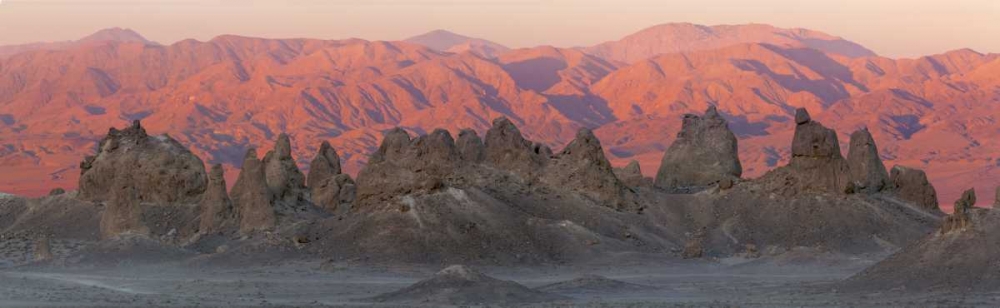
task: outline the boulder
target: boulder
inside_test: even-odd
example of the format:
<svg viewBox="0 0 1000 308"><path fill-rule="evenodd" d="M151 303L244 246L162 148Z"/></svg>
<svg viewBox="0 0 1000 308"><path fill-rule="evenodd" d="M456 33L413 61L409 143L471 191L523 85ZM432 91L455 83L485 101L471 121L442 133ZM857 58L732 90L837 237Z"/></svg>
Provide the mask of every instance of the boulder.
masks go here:
<svg viewBox="0 0 1000 308"><path fill-rule="evenodd" d="M291 202L298 202L304 200L305 184L305 177L298 168L291 154L291 145L289 136L285 134L280 134L273 150L269 151L265 156L263 160L266 180L267 185L274 196L275 200L283 200Z"/></svg>
<svg viewBox="0 0 1000 308"><path fill-rule="evenodd" d="M639 162L632 159L629 164L622 168L615 168L614 173L622 182L631 187L649 187L653 185L653 181L642 174Z"/></svg>
<svg viewBox="0 0 1000 308"><path fill-rule="evenodd" d="M806 109L799 109L796 114L797 124L792 145L792 155L789 167L798 179L797 187L800 192L810 190L837 193L842 193L847 190L850 176L850 171L847 161L842 157L836 132L811 119Z"/></svg>
<svg viewBox="0 0 1000 308"><path fill-rule="evenodd" d="M150 231L148 227L143 224L143 210L140 203L139 194L139 189L136 187L138 183L131 173L123 172L116 177L113 186L108 188L111 195L105 206L104 212L102 214L100 224L102 238L108 239L114 238L125 233L143 235L149 235Z"/></svg>
<svg viewBox="0 0 1000 308"><path fill-rule="evenodd" d="M120 131L112 127L107 136L101 140L96 156L89 156L80 164L81 174L79 181L79 197L84 200L97 202L106 201L116 194L114 181L119 178L127 177L136 181L132 184L137 200L145 202L169 203L186 202L196 202L206 188L206 174L203 161L168 135L149 137L139 121L135 121L132 126Z"/></svg>
<svg viewBox="0 0 1000 308"><path fill-rule="evenodd" d="M232 202L227 192L227 188L222 165L218 164L212 166L209 175L208 187L200 202L201 210L199 231L206 233L220 230L232 220L234 214Z"/></svg>
<svg viewBox="0 0 1000 308"><path fill-rule="evenodd" d="M619 180L615 175L610 163L605 156L600 142L591 130L583 128L579 130L574 140L569 143L559 154L552 158L540 175L540 180L551 186L566 188L589 197L602 205L621 211L641 211L642 207L636 202L634 192Z"/></svg>
<svg viewBox="0 0 1000 308"><path fill-rule="evenodd" d="M459 154L463 160L470 162L475 162L477 163L482 161L484 157L485 146L482 140L474 130L468 129L463 129L459 134L456 144Z"/></svg>
<svg viewBox="0 0 1000 308"><path fill-rule="evenodd" d="M970 213L976 202L976 195L974 189L970 189L962 193L961 198L956 201L954 205L953 213L944 220L941 229L941 233L946 233L964 230L970 227L971 223Z"/></svg>
<svg viewBox="0 0 1000 308"><path fill-rule="evenodd" d="M923 209L940 214L940 210L935 188L928 180L925 172L921 170L897 165L891 169L889 181L889 189L900 199L913 203Z"/></svg>
<svg viewBox="0 0 1000 308"><path fill-rule="evenodd" d="M307 182L307 186L312 189L321 183L342 173L340 159L336 151L328 142L324 141L321 145L316 157L311 161Z"/></svg>
<svg viewBox="0 0 1000 308"><path fill-rule="evenodd" d="M48 196L56 196L65 194L66 192L64 189L60 188L55 188L49 191Z"/></svg>
<svg viewBox="0 0 1000 308"><path fill-rule="evenodd" d="M276 223L276 216L272 204L270 189L267 183L263 164L257 157L256 149L250 148L246 155L239 175L231 190L231 197L239 222L239 229L241 233L247 233L255 231L268 230L272 229Z"/></svg>
<svg viewBox="0 0 1000 308"><path fill-rule="evenodd" d="M889 179L889 175L881 159L875 142L867 128L863 128L851 134L849 153L847 159L848 165L850 169L850 179L858 192L874 193L883 190L887 186Z"/></svg>
<svg viewBox="0 0 1000 308"><path fill-rule="evenodd" d="M738 155L738 141L735 135L728 127L728 123L716 110L714 106L708 108L703 116L688 114L684 116L682 128L674 142L665 153L656 177L655 183L657 187L668 189L688 187L702 187L716 184L724 178L739 178L742 174L742 168Z"/></svg>
<svg viewBox="0 0 1000 308"><path fill-rule="evenodd" d="M531 178L543 167L551 156L551 150L544 146L527 141L518 129L509 119L503 117L493 120L491 128L487 131L484 142L485 146L484 157L485 163L501 170L507 170L526 178Z"/></svg>

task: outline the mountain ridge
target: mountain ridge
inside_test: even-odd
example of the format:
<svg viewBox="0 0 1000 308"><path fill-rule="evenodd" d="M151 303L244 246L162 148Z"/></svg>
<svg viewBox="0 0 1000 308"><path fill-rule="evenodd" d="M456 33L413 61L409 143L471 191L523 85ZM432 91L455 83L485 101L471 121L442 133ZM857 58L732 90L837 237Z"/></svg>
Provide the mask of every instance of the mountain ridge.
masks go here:
<svg viewBox="0 0 1000 308"><path fill-rule="evenodd" d="M326 140L341 152L346 173L356 173L382 137L380 131L399 125L416 134L440 127L456 133L465 127L483 133L495 116L508 117L538 141L551 147L571 140L577 128L588 127L605 143L606 156L617 166L637 159L646 173L655 172L661 154L680 127L679 115L716 105L740 139L746 177L755 177L779 164L787 149L793 109L803 107L816 110L814 117L844 133L868 126L887 161L923 168L939 187L941 200L953 199L965 186L978 185L985 189L1000 178L1000 161L992 157L1000 146L988 137L999 128L996 103L1000 100L1000 82L995 73L1000 67L1000 57L964 49L913 59L874 57L850 58L805 47L755 43L736 44L717 49L665 54L631 64L609 60L582 51L548 46L510 50L493 58L474 53L442 52L413 43L358 40L269 39L224 35L205 42L186 40L165 46L136 42L102 41L61 50L23 53L0 61L0 134L6 142L0 146L0 158L6 171L19 175L0 182L0 190L40 196L53 186L73 187L77 154L90 149L111 124L139 119L153 129L168 132L209 162L238 166L246 149L283 131L301 141L295 157L305 157ZM57 70L51 63L64 64Z"/></svg>

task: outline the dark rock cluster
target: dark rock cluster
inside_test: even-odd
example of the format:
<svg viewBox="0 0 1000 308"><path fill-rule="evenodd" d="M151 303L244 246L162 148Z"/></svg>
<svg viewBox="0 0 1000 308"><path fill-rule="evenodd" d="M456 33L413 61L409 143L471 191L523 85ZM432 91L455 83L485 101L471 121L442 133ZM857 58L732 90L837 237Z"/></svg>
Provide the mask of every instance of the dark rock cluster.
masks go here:
<svg viewBox="0 0 1000 308"><path fill-rule="evenodd" d="M343 205L353 202L356 191L356 186L353 179L348 175L342 173L339 156L336 151L328 142L323 142L316 156L310 164L310 169L307 181L307 185L311 191L312 200L318 207L326 209L332 212L337 210Z"/></svg>
<svg viewBox="0 0 1000 308"><path fill-rule="evenodd" d="M716 184L725 179L738 179L742 174L742 166L738 156L738 141L735 135L728 127L727 121L717 111L713 106L708 108L703 116L688 114L684 116L682 127L675 141L665 153L656 177L655 186L666 189L692 187L702 187Z"/></svg>
<svg viewBox="0 0 1000 308"><path fill-rule="evenodd" d="M955 202L952 214L944 220L941 229L941 233L946 233L964 230L970 227L972 222L971 213L977 200L974 188L964 191L960 199Z"/></svg>
<svg viewBox="0 0 1000 308"><path fill-rule="evenodd" d="M574 140L556 155L546 146L526 140L517 128L508 118L497 118L487 132L484 143L473 130L461 130L458 141L454 140L448 131L440 129L412 139L406 131L398 128L386 132L380 148L371 157L368 164L359 174L357 182L357 208L362 210L379 208L386 205L386 201L402 196L418 193L429 193L448 187L469 187L493 171L486 170L501 170L517 181L524 183L537 183L549 188L571 191L586 197L601 205L617 210L634 212L642 210L635 200L634 192L616 177L599 141L589 129L581 129Z"/></svg>
<svg viewBox="0 0 1000 308"><path fill-rule="evenodd" d="M886 188L889 180L889 175L879 155L878 149L872 136L866 127L851 134L849 153L847 159L848 164L850 167L850 180L857 192L874 193L881 191Z"/></svg>
<svg viewBox="0 0 1000 308"><path fill-rule="evenodd" d="M894 192L897 197L903 200L914 204L926 210L940 212L937 194L935 189L928 180L925 172L921 170L902 166L894 166L891 171L888 183L889 189Z"/></svg>
<svg viewBox="0 0 1000 308"><path fill-rule="evenodd" d="M110 129L108 135L100 141L96 156L87 156L80 166L79 192L80 198L90 201L108 201L116 191L115 183L121 178L129 177L140 201L145 202L171 203L196 201L206 189L207 180L204 164L201 159L196 156L179 143L168 136L149 136L137 120L132 126L124 130Z"/></svg>

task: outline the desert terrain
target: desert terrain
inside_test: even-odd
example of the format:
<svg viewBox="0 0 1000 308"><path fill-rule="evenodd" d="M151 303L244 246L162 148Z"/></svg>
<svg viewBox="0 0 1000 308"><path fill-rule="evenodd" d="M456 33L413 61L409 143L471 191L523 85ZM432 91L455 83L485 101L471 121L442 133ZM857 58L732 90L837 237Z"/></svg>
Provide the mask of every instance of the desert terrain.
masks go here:
<svg viewBox="0 0 1000 308"><path fill-rule="evenodd" d="M162 45L126 29L110 29L77 41L0 48L0 191L0 226L0 307L205 307L228 306L331 307L832 307L993 307L1000 303L1000 227L996 124L1000 86L992 73L1000 57L966 50L916 59L888 59L842 38L807 30L755 25L711 27L670 23L592 47L510 49L488 41L439 31L397 42L262 39L234 36Z"/></svg>
<svg viewBox="0 0 1000 308"><path fill-rule="evenodd" d="M329 141L345 159L346 172L355 176L380 141L381 131L398 126L416 134L442 127L454 134L467 127L484 134L494 117L505 116L524 128L529 137L553 148L566 144L580 127L592 129L605 143L606 156L619 168L636 159L649 177L658 169L660 156L678 134L681 115L714 106L730 121L743 146L740 155L749 177L756 177L786 162L794 109L804 107L843 135L867 126L882 147L881 156L890 163L926 170L946 210L970 186L986 192L1000 177L997 108L1000 98L997 55L965 49L911 59L888 59L844 38L807 29L784 29L761 24L712 26L678 23L654 26L614 41L581 48L540 47L511 49L484 39L437 31L399 41L272 39L225 35L207 41L153 42L128 29L112 28L75 41L0 47L0 168L7 177L0 178L0 192L40 197L53 188L74 189L79 172L78 155L89 152L110 126L124 126L136 119L187 144L208 163L220 163L235 171L246 149L265 145L283 131L298 140L315 140L292 148L303 170L320 141Z"/></svg>

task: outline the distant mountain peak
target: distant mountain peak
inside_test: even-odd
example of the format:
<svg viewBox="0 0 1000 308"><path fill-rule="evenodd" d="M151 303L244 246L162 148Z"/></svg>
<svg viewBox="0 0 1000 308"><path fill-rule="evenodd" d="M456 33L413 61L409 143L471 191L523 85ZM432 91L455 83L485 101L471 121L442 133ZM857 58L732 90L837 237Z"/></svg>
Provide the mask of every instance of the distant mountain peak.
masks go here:
<svg viewBox="0 0 1000 308"><path fill-rule="evenodd" d="M422 45L429 48L440 51L457 53L470 52L489 58L494 58L509 50L509 48L500 44L483 39L466 36L442 29L437 29L424 34L412 37L404 40L406 42Z"/></svg>
<svg viewBox="0 0 1000 308"><path fill-rule="evenodd" d="M120 42L129 42L152 43L136 31L128 28L114 27L100 30L77 41L78 43L101 42L109 41Z"/></svg>
<svg viewBox="0 0 1000 308"><path fill-rule="evenodd" d="M833 54L854 58L876 56L874 52L858 44L836 36L813 30L799 28L785 29L766 24L721 25L709 26L688 23L667 23L646 28L616 41L607 42L583 49L588 53L611 60L633 63L664 54L717 49L740 44L757 43L785 46L810 48Z"/></svg>

